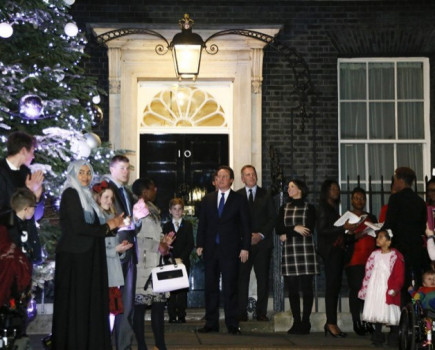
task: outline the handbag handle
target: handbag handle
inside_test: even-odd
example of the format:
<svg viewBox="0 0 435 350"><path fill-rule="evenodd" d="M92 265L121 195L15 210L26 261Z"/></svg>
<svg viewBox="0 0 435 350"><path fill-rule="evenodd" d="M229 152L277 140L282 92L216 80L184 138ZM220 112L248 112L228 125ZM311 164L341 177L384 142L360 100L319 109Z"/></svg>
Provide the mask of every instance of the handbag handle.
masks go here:
<svg viewBox="0 0 435 350"><path fill-rule="evenodd" d="M176 266L177 266L177 265L173 259L171 255L167 256L168 262L170 263L166 263L164 260L164 258L161 254L159 260L159 265L158 263L157 267L161 267L165 265L172 265L172 264Z"/></svg>

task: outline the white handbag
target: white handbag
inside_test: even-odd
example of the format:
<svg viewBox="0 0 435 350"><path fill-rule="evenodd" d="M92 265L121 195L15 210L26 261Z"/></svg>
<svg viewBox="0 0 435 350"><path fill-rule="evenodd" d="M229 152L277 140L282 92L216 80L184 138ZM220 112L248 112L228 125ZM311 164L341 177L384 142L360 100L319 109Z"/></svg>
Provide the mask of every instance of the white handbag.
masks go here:
<svg viewBox="0 0 435 350"><path fill-rule="evenodd" d="M164 265L153 268L151 272L152 282L153 291L159 293L168 292L180 289L189 288L189 282L187 273L186 268L184 264L180 263L181 264L174 264Z"/></svg>

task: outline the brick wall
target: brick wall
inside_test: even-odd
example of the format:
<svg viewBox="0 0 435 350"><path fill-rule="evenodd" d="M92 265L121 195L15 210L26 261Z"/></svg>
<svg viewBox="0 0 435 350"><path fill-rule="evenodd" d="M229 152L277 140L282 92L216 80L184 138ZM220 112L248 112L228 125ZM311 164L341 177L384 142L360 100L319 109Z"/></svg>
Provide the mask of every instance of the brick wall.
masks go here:
<svg viewBox="0 0 435 350"><path fill-rule="evenodd" d="M292 93L293 75L285 57L270 48L266 50L264 61L263 104L263 184L267 186L271 183L268 155L269 146L273 145L279 153L284 174L287 178L294 175L305 177L310 186L317 189L326 177L338 178L337 119L337 58L357 56L428 56L433 61L435 47L435 1L254 1L235 0L211 1L162 0L158 1L132 0L121 2L117 0L77 0L72 7L72 14L83 29L87 23L129 22L146 23L169 23L175 27L185 12L195 20L195 28L202 28L215 24L225 24L247 28L252 24L282 24L283 29L278 38L301 53L308 64L313 84L319 94L311 99L310 117L305 119L305 128L302 132L302 118L294 111L295 101ZM99 48L91 38L87 51L90 56L85 63L87 71L98 77L102 88L107 89L107 61L105 49ZM432 69L431 78L431 113L435 102L433 89L435 77ZM98 132L107 139L107 117ZM103 98L102 105L107 116L107 98ZM432 166L435 166L435 148L432 147ZM431 133L435 132L435 120L431 119Z"/></svg>

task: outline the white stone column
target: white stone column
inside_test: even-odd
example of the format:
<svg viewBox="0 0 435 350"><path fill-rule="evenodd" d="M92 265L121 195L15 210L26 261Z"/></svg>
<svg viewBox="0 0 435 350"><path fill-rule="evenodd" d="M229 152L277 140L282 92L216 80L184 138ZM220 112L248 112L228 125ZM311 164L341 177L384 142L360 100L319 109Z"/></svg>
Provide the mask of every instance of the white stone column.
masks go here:
<svg viewBox="0 0 435 350"><path fill-rule="evenodd" d="M263 59L264 53L263 48L253 48L251 51L251 150L252 164L256 167L259 185L262 183L262 143L262 83L263 79L262 75L263 69Z"/></svg>
<svg viewBox="0 0 435 350"><path fill-rule="evenodd" d="M121 123L121 49L118 47L109 47L107 52L108 56L109 78L109 116L107 116L109 119L109 139L114 149L118 149L122 147L121 133L120 132L122 126Z"/></svg>

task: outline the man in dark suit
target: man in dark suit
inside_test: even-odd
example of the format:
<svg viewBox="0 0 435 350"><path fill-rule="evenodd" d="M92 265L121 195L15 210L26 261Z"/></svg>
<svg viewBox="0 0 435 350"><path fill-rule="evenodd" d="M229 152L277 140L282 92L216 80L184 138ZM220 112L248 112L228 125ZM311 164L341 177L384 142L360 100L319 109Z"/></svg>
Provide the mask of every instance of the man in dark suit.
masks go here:
<svg viewBox="0 0 435 350"><path fill-rule="evenodd" d="M127 250L121 261L124 278L124 286L121 287L124 313L116 315L114 324L116 343L116 349L119 350L131 349L134 336L133 327L133 316L137 269L137 253L136 236L137 230L136 226L140 226L140 220L135 223L133 219L133 197L130 191L123 187L128 184L130 172L130 168L129 159L122 155L115 155L110 162L110 169L109 186L114 193L114 204L117 215L122 213L132 219L129 229L119 231L117 235L119 243L126 241L133 244L132 248Z"/></svg>
<svg viewBox="0 0 435 350"><path fill-rule="evenodd" d="M219 331L219 278L222 273L222 291L224 299L225 323L229 333L234 334L240 334L238 319L237 291L239 260L244 264L248 260L251 236L247 198L230 189L234 179L234 171L229 166L220 166L217 172L217 181L218 191L207 194L202 200L197 235L197 252L199 256L204 255L205 271L205 285L206 325L197 331L202 333L215 332Z"/></svg>
<svg viewBox="0 0 435 350"><path fill-rule="evenodd" d="M392 246L396 248L403 254L405 261L405 279L404 288L402 292L402 303L406 303L409 294L405 291L411 284L412 274L418 285L421 285L421 277L423 272L429 268L429 259L423 242L426 226L426 217L427 213L425 201L416 193L411 188L416 177L415 173L412 169L405 167L400 167L395 170L393 185L392 189L394 194L390 196L387 209L385 222L382 229L391 229L394 235L392 241Z"/></svg>
<svg viewBox="0 0 435 350"><path fill-rule="evenodd" d="M393 233L392 246L398 249L403 255L405 262L405 281L401 293L401 303L404 307L410 300L410 296L406 289L411 285L413 277L417 285L421 287L422 279L422 273L430 268L428 255L424 245L424 238L427 216L426 204L420 196L412 190L413 183L416 178L415 172L411 169L407 167L400 167L395 170L392 190L393 194L389 198L385 221L382 229L391 229ZM388 338L388 345L397 347L399 342L398 326L391 326Z"/></svg>
<svg viewBox="0 0 435 350"><path fill-rule="evenodd" d="M269 321L267 314L267 310L269 286L269 271L272 249L273 247L272 234L275 223L276 215L273 200L267 191L257 185L257 175L255 167L251 165L245 165L241 170L241 179L245 187L237 191L248 199L251 222L251 248L249 254L249 258L246 264L240 264L238 301L239 305L239 321L247 321L247 311L250 275L253 266L257 281L257 292L256 317L258 321Z"/></svg>

